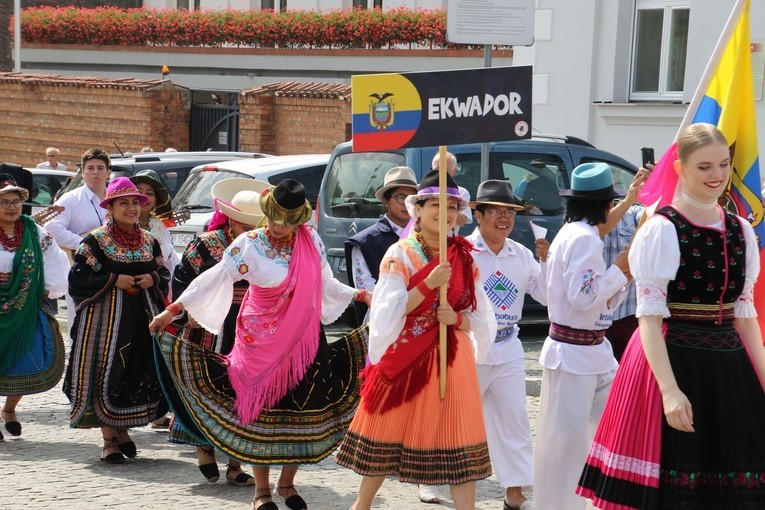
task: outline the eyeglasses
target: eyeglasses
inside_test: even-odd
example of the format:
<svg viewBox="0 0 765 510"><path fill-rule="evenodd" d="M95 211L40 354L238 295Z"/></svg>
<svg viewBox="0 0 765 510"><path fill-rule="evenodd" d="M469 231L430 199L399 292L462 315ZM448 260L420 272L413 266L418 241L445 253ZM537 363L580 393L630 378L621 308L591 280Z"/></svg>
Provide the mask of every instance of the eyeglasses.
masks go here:
<svg viewBox="0 0 765 510"><path fill-rule="evenodd" d="M485 210L485 214L493 218L504 217L513 217L516 215L516 211L512 209L502 209L492 208Z"/></svg>
<svg viewBox="0 0 765 510"><path fill-rule="evenodd" d="M401 193L391 196L391 199L395 200L398 204L404 204L406 199L408 195Z"/></svg>
<svg viewBox="0 0 765 510"><path fill-rule="evenodd" d="M17 199L12 201L8 200L0 200L0 207L5 208L3 209L8 209L12 206L15 208L19 208L21 207L23 203L20 199Z"/></svg>

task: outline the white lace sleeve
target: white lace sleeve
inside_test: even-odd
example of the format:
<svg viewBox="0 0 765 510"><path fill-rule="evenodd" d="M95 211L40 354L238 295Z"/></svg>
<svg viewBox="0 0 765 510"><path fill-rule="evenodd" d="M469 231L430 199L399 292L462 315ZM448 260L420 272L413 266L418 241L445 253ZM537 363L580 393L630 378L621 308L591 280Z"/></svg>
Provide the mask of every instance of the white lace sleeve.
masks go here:
<svg viewBox="0 0 765 510"><path fill-rule="evenodd" d="M642 280L636 282L637 311L636 316L638 317L646 315L657 315L663 317L669 317L670 315L667 305L667 293L668 281L658 280Z"/></svg>
<svg viewBox="0 0 765 510"><path fill-rule="evenodd" d="M750 318L757 317L757 313L754 305L754 287L761 269L760 264L759 247L752 226L744 219L739 217L744 233L746 248L746 276L743 290L741 295L734 304L734 316L738 318Z"/></svg>
<svg viewBox="0 0 765 510"><path fill-rule="evenodd" d="M679 266L680 252L675 227L668 219L659 215L654 215L637 231L630 250L629 257L630 270L636 282L636 293L637 303L636 316L655 315L666 317L670 315L666 303L667 287L669 282L675 278Z"/></svg>

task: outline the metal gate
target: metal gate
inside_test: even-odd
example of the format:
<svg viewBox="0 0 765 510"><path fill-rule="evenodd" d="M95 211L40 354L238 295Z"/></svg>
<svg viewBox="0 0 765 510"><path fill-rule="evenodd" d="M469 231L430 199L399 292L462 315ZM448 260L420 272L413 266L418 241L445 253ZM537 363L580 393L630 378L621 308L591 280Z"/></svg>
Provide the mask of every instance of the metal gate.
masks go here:
<svg viewBox="0 0 765 510"><path fill-rule="evenodd" d="M190 151L205 151L209 149L217 151L239 151L239 123L240 113L237 93L224 93L194 92L192 96L190 127ZM211 102L195 104L194 98L198 96L205 99L212 98Z"/></svg>

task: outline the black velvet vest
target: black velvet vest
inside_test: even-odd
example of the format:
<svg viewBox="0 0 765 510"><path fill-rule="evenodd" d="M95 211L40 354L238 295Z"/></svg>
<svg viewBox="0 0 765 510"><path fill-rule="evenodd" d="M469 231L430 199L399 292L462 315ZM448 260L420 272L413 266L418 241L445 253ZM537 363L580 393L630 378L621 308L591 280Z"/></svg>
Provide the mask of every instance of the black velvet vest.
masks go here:
<svg viewBox="0 0 765 510"><path fill-rule="evenodd" d="M676 228L680 251L680 263L675 279L669 282L667 293L667 304L672 316L668 320L685 320L721 322L733 319L733 304L743 292L746 269L746 249L743 229L738 218L726 210L724 231L696 225L690 222L674 208L667 206L656 212L671 221Z"/></svg>

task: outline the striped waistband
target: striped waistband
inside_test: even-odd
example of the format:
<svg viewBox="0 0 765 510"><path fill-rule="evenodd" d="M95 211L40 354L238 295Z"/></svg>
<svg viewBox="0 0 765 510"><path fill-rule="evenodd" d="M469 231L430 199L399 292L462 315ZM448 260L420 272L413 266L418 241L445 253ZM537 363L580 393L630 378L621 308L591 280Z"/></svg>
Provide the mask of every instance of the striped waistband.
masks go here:
<svg viewBox="0 0 765 510"><path fill-rule="evenodd" d="M549 334L550 338L559 342L576 345L597 345L602 343L605 338L605 330L585 330L573 328L555 323L550 323Z"/></svg>
<svg viewBox="0 0 765 510"><path fill-rule="evenodd" d="M243 286L234 286L233 293L232 304L241 304L244 298L244 296L248 288L247 286L241 287Z"/></svg>
<svg viewBox="0 0 765 510"><path fill-rule="evenodd" d="M12 273L0 273L0 285L7 285L10 280L11 274Z"/></svg>
<svg viewBox="0 0 765 510"><path fill-rule="evenodd" d="M723 321L734 319L734 303L714 304L702 304L684 303L668 302L667 306L673 319L680 320L702 320L707 321L711 318L715 320L719 319Z"/></svg>

